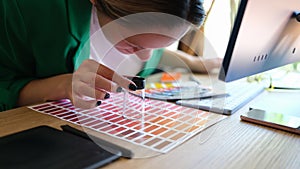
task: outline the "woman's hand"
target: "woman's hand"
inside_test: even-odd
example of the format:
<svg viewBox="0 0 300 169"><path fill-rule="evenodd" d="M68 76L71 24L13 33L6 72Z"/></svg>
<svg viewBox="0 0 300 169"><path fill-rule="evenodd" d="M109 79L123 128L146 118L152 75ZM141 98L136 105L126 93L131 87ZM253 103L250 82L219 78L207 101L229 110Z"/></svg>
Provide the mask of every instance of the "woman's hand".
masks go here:
<svg viewBox="0 0 300 169"><path fill-rule="evenodd" d="M136 86L133 82L126 78L118 74L104 65L100 64L93 60L85 60L78 69L73 75L72 82L67 85L67 93L69 99L71 100L75 107L86 109L93 108L100 105L102 100L109 98L110 96L109 92L120 92L123 88L129 90L136 90Z"/></svg>

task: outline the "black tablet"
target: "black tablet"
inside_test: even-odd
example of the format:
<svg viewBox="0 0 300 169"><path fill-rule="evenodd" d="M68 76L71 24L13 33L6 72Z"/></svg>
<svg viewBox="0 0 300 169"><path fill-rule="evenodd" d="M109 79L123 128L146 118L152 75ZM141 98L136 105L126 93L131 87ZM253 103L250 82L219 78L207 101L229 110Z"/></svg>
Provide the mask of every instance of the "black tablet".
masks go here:
<svg viewBox="0 0 300 169"><path fill-rule="evenodd" d="M11 169L9 168L18 169L45 169L49 168L54 169L66 169L98 168L120 158L121 152L117 153L112 153L107 151L91 141L66 132L61 131L47 126L40 126L27 130L6 136L0 138L0 168Z"/></svg>

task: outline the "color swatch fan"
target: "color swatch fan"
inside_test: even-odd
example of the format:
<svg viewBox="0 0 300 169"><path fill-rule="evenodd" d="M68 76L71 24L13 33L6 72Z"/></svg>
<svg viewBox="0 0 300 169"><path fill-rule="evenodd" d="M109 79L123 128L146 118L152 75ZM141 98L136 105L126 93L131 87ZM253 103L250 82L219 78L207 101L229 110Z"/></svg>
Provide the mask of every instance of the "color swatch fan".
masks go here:
<svg viewBox="0 0 300 169"><path fill-rule="evenodd" d="M211 88L203 86L201 86L198 84L194 82L170 82L172 83L167 82L165 83L149 83L146 85L145 94L146 97L152 99L168 101L173 101L190 99L203 98L222 96L226 94L218 92L220 93L213 92ZM138 95L140 96L142 91L139 90L131 93Z"/></svg>
<svg viewBox="0 0 300 169"><path fill-rule="evenodd" d="M148 156L135 151L136 150L150 150L159 153L166 153L201 131L210 126L225 118L226 116L221 115L195 109L183 107L172 103L146 99L144 104L140 104L143 102L140 97L130 95L125 110L123 103L123 93L118 94L112 94L110 99L103 101L100 107L88 110L85 110L74 108L70 101L68 100L55 101L29 107L30 109L76 124L80 125L93 131L93 132L102 134L103 138L131 149L137 157Z"/></svg>

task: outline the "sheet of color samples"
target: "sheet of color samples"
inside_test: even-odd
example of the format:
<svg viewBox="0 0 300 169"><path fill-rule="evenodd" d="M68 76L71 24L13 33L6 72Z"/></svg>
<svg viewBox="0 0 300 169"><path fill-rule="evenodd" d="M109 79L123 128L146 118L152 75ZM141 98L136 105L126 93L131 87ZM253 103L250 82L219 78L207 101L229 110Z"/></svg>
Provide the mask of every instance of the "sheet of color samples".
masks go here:
<svg viewBox="0 0 300 169"><path fill-rule="evenodd" d="M111 98L102 102L101 106L93 109L87 110L79 109L74 107L69 100L64 100L44 103L39 105L31 106L29 108L38 112L53 116L66 121L86 127L113 137L127 141L136 145L145 147L158 152L166 153L201 131L210 126L225 118L225 116L204 111L180 106L172 103L155 100L146 99L143 107L141 98L130 95L125 110L123 106L123 99L122 94L112 94Z"/></svg>

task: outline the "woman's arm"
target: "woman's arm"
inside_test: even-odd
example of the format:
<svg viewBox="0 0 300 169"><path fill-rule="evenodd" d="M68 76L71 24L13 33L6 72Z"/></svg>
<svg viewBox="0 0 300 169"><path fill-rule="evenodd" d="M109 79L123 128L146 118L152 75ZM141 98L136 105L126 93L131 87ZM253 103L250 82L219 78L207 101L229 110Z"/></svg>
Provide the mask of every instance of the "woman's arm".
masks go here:
<svg viewBox="0 0 300 169"><path fill-rule="evenodd" d="M72 74L64 74L44 79L34 80L30 82L21 90L18 101L18 105L21 106L37 103L44 102L50 100L70 99L76 108L77 107L87 109L96 107L99 100L101 100L109 98L109 92L118 92L119 87L129 90L135 90L136 86L133 82L126 78L118 74L112 70L107 67L92 60L85 60L80 66L77 71Z"/></svg>
<svg viewBox="0 0 300 169"><path fill-rule="evenodd" d="M44 79L34 80L30 82L20 91L19 98L17 104L18 106L22 106L39 103L52 100L56 100L68 98L71 96L71 90L72 74L62 74L64 75L60 75Z"/></svg>
<svg viewBox="0 0 300 169"><path fill-rule="evenodd" d="M192 70L191 71L199 73L207 73L213 70L213 69L220 68L222 60L223 59L217 58L209 59L205 59L201 57L198 57L192 56L182 51L179 50L173 51L165 49L160 64L175 67L187 67Z"/></svg>

